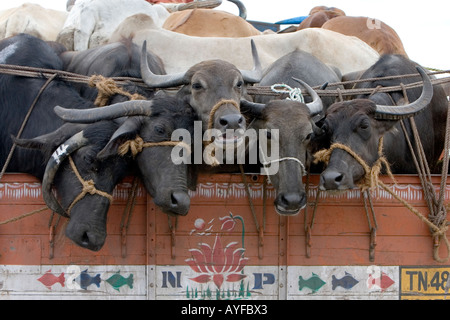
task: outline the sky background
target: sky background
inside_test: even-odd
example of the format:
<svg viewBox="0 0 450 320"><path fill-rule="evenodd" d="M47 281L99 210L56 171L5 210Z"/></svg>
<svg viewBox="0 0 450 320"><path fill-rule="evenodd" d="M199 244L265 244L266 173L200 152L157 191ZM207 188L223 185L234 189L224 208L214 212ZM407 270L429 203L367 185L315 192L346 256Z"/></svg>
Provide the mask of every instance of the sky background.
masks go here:
<svg viewBox="0 0 450 320"><path fill-rule="evenodd" d="M282 20L299 16L306 16L312 7L320 5L332 6L342 9L349 16L364 16L379 19L393 28L399 35L410 58L424 66L446 70L450 69L450 1L446 0L411 1L405 0L333 0L242 0L247 9L248 15L247 19L273 23ZM26 2L37 3L44 7L64 11L66 6L66 0L32 0L28 1L18 0L0 0L0 10L16 7ZM235 5L224 0L222 5L218 8L238 15L238 10Z"/></svg>

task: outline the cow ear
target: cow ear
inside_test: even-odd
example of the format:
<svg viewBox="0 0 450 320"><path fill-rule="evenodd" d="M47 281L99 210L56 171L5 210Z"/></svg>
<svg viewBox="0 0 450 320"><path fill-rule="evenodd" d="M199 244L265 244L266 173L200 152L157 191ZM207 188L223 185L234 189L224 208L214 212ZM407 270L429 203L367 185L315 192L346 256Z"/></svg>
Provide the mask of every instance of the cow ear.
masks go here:
<svg viewBox="0 0 450 320"><path fill-rule="evenodd" d="M51 152L64 142L75 134L83 130L86 126L86 124L80 124L66 123L56 130L47 134L28 139L22 138L17 138L12 135L12 140L19 146L25 148L34 149L38 149L44 152L49 151Z"/></svg>
<svg viewBox="0 0 450 320"><path fill-rule="evenodd" d="M129 117L114 133L111 137L109 141L103 149L97 154L97 158L102 161L109 157L118 155L118 150L121 145L125 142L129 140L135 139L140 130L142 123L142 117Z"/></svg>

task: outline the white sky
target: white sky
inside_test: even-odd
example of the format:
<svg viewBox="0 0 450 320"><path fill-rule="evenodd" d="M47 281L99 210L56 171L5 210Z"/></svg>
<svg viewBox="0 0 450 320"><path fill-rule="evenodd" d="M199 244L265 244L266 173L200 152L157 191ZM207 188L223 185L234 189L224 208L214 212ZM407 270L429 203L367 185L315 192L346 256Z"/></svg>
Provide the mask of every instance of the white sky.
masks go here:
<svg viewBox="0 0 450 320"><path fill-rule="evenodd" d="M436 0L419 1L395 0L315 0L243 0L248 12L248 20L255 20L267 22L275 22L294 17L307 15L312 7L319 5L332 6L342 9L348 16L365 16L381 20L393 28L399 35L410 58L426 67L431 67L441 69L450 69L450 1ZM44 7L65 11L66 0L0 0L0 10L16 7L25 2L32 2L40 4ZM219 9L237 14L238 10L235 5L224 0Z"/></svg>

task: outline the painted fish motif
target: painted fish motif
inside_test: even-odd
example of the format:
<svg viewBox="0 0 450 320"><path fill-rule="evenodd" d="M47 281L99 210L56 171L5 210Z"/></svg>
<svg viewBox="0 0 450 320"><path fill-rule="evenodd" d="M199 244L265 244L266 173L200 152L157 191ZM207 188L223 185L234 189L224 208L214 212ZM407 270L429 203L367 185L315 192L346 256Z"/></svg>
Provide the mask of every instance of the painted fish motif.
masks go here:
<svg viewBox="0 0 450 320"><path fill-rule="evenodd" d="M80 276L75 279L78 283L79 282L81 288L85 290L87 290L87 287L92 284L94 284L98 287L100 287L101 277L100 279L100 274L98 274L92 277L92 276L87 273L88 269L87 269L80 273Z"/></svg>
<svg viewBox="0 0 450 320"><path fill-rule="evenodd" d="M341 287L348 290L352 288L357 284L360 282L354 278L350 273L346 272L345 271L345 276L339 279L337 279L335 275L332 275L332 290L334 290L338 287Z"/></svg>
<svg viewBox="0 0 450 320"><path fill-rule="evenodd" d="M61 283L60 284L63 288L65 283L65 278L64 273L62 273L58 276L55 275L51 273L51 269L38 279L37 280L41 282L43 284L50 290L53 285L57 283Z"/></svg>
<svg viewBox="0 0 450 320"><path fill-rule="evenodd" d="M120 287L125 286L123 285L128 285L131 290L133 287L133 274L130 274L127 279L121 275L119 271L106 280L105 281L109 283L115 290L119 291Z"/></svg>
<svg viewBox="0 0 450 320"><path fill-rule="evenodd" d="M318 275L314 273L312 273L312 276L308 279L304 280L302 276L299 276L299 290L301 290L305 287L306 287L312 290L313 292L314 293L318 291L322 286L326 284L327 283L320 279Z"/></svg>
<svg viewBox="0 0 450 320"><path fill-rule="evenodd" d="M382 272L381 273L380 277L376 278L375 278L370 274L367 281L367 285L368 289L370 289L375 286L381 289L382 292L389 288L391 285L395 283L386 273Z"/></svg>

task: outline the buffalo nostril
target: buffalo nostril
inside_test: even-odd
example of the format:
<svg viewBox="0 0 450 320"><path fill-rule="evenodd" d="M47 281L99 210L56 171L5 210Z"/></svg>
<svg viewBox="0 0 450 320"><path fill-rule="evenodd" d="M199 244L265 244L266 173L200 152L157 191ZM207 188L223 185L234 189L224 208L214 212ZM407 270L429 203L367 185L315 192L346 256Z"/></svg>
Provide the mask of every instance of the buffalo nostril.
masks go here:
<svg viewBox="0 0 450 320"><path fill-rule="evenodd" d="M339 183L340 182L343 180L343 174L339 174L341 175L336 176L335 181Z"/></svg>
<svg viewBox="0 0 450 320"><path fill-rule="evenodd" d="M225 126L229 123L228 122L226 119L222 118L219 119L219 123L221 126Z"/></svg>

